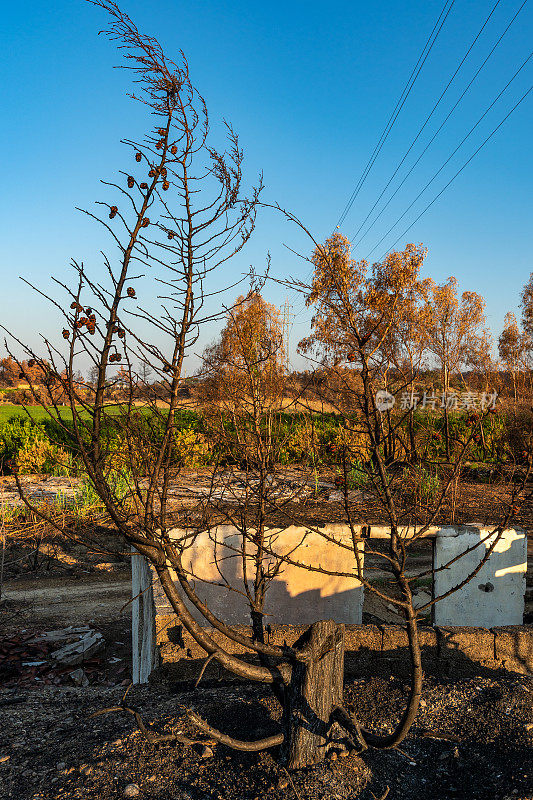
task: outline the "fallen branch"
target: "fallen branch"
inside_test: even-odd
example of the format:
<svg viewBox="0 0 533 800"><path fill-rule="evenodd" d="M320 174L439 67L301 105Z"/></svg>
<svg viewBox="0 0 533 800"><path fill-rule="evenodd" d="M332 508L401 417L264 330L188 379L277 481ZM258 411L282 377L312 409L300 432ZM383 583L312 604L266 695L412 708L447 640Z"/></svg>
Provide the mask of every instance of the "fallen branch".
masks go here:
<svg viewBox="0 0 533 800"><path fill-rule="evenodd" d="M208 665L213 658L217 655L218 651L215 651L209 655L205 660L198 677L194 685L195 690L197 688L201 680Z"/></svg>
<svg viewBox="0 0 533 800"><path fill-rule="evenodd" d="M188 746L196 744L206 744L206 740L192 740L182 734L175 733L171 734L155 734L145 725L139 712L134 708L123 705L101 709L90 715L89 719L106 714L116 712L127 712L134 716L140 731L147 741L152 744L157 744L167 742L176 741Z"/></svg>
<svg viewBox="0 0 533 800"><path fill-rule="evenodd" d="M256 752L271 748L282 744L285 736L281 733L262 739L253 741L246 741L238 740L219 731L211 726L194 712L189 712L189 719L212 738L217 741L233 749L248 752Z"/></svg>

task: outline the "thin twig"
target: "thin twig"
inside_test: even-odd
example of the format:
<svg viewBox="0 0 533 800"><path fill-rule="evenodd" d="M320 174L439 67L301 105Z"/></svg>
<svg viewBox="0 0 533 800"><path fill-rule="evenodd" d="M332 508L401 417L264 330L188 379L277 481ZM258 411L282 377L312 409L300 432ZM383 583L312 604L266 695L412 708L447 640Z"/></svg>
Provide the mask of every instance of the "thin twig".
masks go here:
<svg viewBox="0 0 533 800"><path fill-rule="evenodd" d="M99 710L88 716L89 719L109 713L120 712L127 712L134 716L140 731L147 741L152 744L156 744L166 742L176 741L188 746L196 744L206 744L206 740L192 740L182 734L175 733L171 734L162 734L164 735L155 734L145 725L139 712L134 708L123 705L120 705Z"/></svg>
<svg viewBox="0 0 533 800"><path fill-rule="evenodd" d="M289 781L297 798L297 800L301 800L301 798L295 786L291 776L288 770L284 767L283 768L287 775Z"/></svg>
<svg viewBox="0 0 533 800"><path fill-rule="evenodd" d="M374 799L375 800L386 800L390 790L390 786L389 788L388 784L384 792L379 798L370 790L369 789L370 793Z"/></svg>
<svg viewBox="0 0 533 800"><path fill-rule="evenodd" d="M194 685L195 690L197 688L210 661L217 655L217 650L208 656L205 660L198 677Z"/></svg>

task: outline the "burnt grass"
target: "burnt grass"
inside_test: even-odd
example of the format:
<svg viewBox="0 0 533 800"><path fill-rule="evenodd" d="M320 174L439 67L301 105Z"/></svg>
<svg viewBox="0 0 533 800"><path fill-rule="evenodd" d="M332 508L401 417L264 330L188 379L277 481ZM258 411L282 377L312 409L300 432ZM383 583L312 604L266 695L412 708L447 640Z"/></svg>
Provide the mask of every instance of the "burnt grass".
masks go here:
<svg viewBox="0 0 533 800"><path fill-rule="evenodd" d="M435 800L454 798L531 800L533 791L533 679L525 676L495 673L489 676L442 681L432 677L426 679L422 705L415 725L399 751L370 751L329 758L323 764L290 774L280 765L277 751L250 754L234 752L219 744L206 751L202 744L187 747L177 743L150 744L142 737L129 713L115 713L89 718L96 710L117 704L124 692L124 686L75 688L44 686L40 689L0 689L0 797L20 800L121 799L127 784L138 784L141 799L160 800L282 800L349 799L369 800L382 797L388 788L388 798ZM126 700L139 709L146 723L159 733L182 732L197 738L198 733L186 720L186 707L195 709L214 726L240 739L254 739L274 733L280 709L265 687L236 684L207 683L197 689L165 684L131 688ZM380 733L389 732L403 710L408 688L399 678L371 678L346 683L345 704L367 726Z"/></svg>

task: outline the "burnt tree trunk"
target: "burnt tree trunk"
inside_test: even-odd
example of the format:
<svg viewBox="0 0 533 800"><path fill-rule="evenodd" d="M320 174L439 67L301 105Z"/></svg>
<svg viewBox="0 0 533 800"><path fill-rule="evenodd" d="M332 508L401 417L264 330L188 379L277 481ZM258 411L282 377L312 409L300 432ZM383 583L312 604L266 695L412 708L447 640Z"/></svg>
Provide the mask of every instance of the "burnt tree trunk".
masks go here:
<svg viewBox="0 0 533 800"><path fill-rule="evenodd" d="M313 624L294 645L300 656L293 667L291 681L286 691L283 722L284 738L282 757L288 768L297 769L322 761L332 743L332 737L337 735L336 725L331 723L331 714L336 707L342 706L344 663L344 627L331 620L324 620ZM343 737L339 730L339 738Z"/></svg>

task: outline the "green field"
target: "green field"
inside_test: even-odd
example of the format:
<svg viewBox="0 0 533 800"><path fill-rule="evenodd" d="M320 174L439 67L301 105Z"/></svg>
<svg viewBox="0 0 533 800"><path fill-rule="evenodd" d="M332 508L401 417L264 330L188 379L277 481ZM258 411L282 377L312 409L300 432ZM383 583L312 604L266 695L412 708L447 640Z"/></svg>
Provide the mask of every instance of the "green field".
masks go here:
<svg viewBox="0 0 533 800"><path fill-rule="evenodd" d="M0 426L14 416L31 417L34 422L38 423L51 417L56 419L56 410L50 405L50 413L47 413L46 409L41 406L29 406L25 408L20 405L10 404L0 404ZM108 403L105 407L105 415L112 416L124 413L124 406ZM58 409L63 420L68 420L72 419L72 414L70 408L60 406ZM135 412L141 414L150 414L150 408L140 406L135 408ZM81 418L89 419L89 414L85 411L81 409Z"/></svg>
<svg viewBox="0 0 533 800"><path fill-rule="evenodd" d="M21 405L7 404L2 404L0 407L0 424L4 423L14 416L27 416L29 413L35 422L39 422L49 417L45 409L39 406L28 407L27 412ZM70 409L66 408L61 410L61 414L66 419L70 419L72 415ZM53 408L51 413L54 413Z"/></svg>
<svg viewBox="0 0 533 800"><path fill-rule="evenodd" d="M26 417L29 415L37 423L50 418L50 414L42 406L30 406L26 409L19 405L9 404L0 404L0 424L7 422L12 416L21 416ZM64 420L68 420L72 418L72 414L70 409L66 407L59 407L60 414ZM112 415L120 413L120 407L115 407L110 405L106 407L106 414ZM54 408L50 406L50 411L53 418L56 418L56 412ZM87 412L82 411L81 417L90 418ZM144 409L138 409L143 413Z"/></svg>

